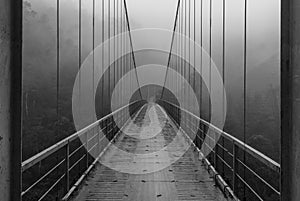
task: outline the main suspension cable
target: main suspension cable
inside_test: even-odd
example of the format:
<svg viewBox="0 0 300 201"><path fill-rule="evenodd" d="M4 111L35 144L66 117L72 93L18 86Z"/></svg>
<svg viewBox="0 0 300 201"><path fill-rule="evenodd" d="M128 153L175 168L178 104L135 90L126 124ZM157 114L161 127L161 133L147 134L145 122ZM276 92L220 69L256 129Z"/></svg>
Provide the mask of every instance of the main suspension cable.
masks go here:
<svg viewBox="0 0 300 201"><path fill-rule="evenodd" d="M140 84L138 77L136 62L135 58L135 54L134 52L132 39L130 25L129 20L127 7L126 0L124 0L124 6L126 19L127 23L128 31L129 35L130 45L132 56L133 63L135 70L136 78L139 89L139 92L141 100L143 99L141 91Z"/></svg>
<svg viewBox="0 0 300 201"><path fill-rule="evenodd" d="M163 87L161 95L161 100L162 98L164 93L167 77L168 71L170 64L171 59L172 51L174 40L175 34L177 23L178 16L180 3L181 0L178 0L177 5L177 7L176 12L174 25L173 30L171 42L169 54L168 58L167 67L165 75Z"/></svg>

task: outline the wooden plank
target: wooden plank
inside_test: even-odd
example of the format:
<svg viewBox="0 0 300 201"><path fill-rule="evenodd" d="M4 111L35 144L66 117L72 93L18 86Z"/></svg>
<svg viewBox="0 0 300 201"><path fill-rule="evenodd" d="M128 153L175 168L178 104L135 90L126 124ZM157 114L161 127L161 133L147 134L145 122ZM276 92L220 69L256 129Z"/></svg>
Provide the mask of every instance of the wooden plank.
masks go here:
<svg viewBox="0 0 300 201"><path fill-rule="evenodd" d="M129 157L124 155L119 151L113 147L109 148L101 160L106 160L117 167L134 168L143 172L142 174L132 174L119 172L104 166L99 163L96 169L88 178L84 185L73 199L76 201L92 201L96 200L101 201L115 200L130 201L150 201L157 200L161 201L206 200L226 200L221 192L214 184L213 180L208 173L202 166L197 153L194 147L190 147L184 155L178 160L174 162L178 154L176 150L188 142L182 133L176 133L175 125L170 120L160 109L154 105L150 105L137 116L128 126L125 130L130 134L122 134L117 140L115 144L118 148L137 155L134 157ZM157 135L153 135L152 131L157 131L157 128L151 128L161 125L165 125ZM152 171L163 165L167 167L157 171ZM159 152L158 151L165 148L165 151ZM155 154L146 156L149 153ZM152 112L155 107L155 113ZM147 125L151 127L146 129ZM175 143L170 142L175 141Z"/></svg>

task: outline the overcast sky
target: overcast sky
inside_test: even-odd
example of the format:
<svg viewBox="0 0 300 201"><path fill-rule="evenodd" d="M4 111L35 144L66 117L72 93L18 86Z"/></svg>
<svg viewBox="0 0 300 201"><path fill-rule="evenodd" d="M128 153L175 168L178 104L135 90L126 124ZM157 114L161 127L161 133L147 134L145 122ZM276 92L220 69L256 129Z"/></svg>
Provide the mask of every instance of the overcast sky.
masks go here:
<svg viewBox="0 0 300 201"><path fill-rule="evenodd" d="M168 29L172 30L174 23L175 14L176 12L177 0L127 0L128 10L130 19L132 26L133 29L142 28L161 28Z"/></svg>

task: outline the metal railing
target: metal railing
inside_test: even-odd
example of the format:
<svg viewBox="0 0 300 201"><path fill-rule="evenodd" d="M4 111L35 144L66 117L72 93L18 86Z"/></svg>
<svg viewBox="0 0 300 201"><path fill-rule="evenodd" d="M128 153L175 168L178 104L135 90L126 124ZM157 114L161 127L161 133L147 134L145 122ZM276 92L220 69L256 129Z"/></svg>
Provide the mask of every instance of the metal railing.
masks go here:
<svg viewBox="0 0 300 201"><path fill-rule="evenodd" d="M115 111L77 132L46 149L41 152L22 162L22 174L33 169L31 172L27 173L26 177L32 179L33 175L39 171L38 176L31 184L24 186L21 195L23 200L49 200L58 199L67 200L77 187L78 187L85 177L96 164L99 158L105 151L111 142L117 135L119 129L114 122L117 121L124 125L128 120L128 108L134 116L144 103L141 101L136 101L121 108ZM40 171L44 166L48 166L45 171L40 172ZM92 154L99 157L94 158L89 154ZM41 165L43 160L46 165ZM79 169L74 169L80 165ZM84 141L82 144L80 139ZM118 119L114 119L115 116ZM100 132L101 129L104 132ZM71 179L74 180L72 183Z"/></svg>
<svg viewBox="0 0 300 201"><path fill-rule="evenodd" d="M190 136L199 151L205 148L209 150L210 154L206 157L203 160L212 172L215 178L221 180L221 184L219 180L219 183L224 193L235 197L235 199L248 200L254 201L257 200L263 201L268 199L273 201L280 200L280 164L270 158L252 147L233 136L227 133L192 113L174 104L167 101L159 101L158 103L163 106L174 121L178 123L181 117L183 119L180 126L182 130ZM212 132L209 136L207 132ZM198 121L200 125L196 125ZM195 136L191 137L192 133ZM215 146L210 146L215 143Z"/></svg>

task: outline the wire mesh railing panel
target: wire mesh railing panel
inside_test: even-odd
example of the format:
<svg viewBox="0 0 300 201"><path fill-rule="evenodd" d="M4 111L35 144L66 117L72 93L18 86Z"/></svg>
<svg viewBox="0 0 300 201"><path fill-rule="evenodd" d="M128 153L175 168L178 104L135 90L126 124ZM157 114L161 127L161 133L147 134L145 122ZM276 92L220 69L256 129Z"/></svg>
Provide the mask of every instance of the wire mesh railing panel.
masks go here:
<svg viewBox="0 0 300 201"><path fill-rule="evenodd" d="M280 189L279 185L280 175L280 165L270 158L240 140L217 128L213 125L201 119L187 110L182 109L178 106L165 101L158 102L164 107L170 116L177 122L176 119L183 115L191 120L187 121L189 122L183 121L185 125L178 125L193 141L196 147L200 150L209 150L209 154L205 158L214 169L213 175L215 176L220 175L236 196L240 199L245 198L251 200L280 200ZM194 130L195 124L192 123L192 119L198 119L200 124L196 131ZM217 138L207 135L209 131L221 136L215 141ZM191 138L194 134L196 138ZM245 154L247 158L243 158Z"/></svg>
<svg viewBox="0 0 300 201"><path fill-rule="evenodd" d="M89 169L90 170L97 162L99 157L105 150L109 143L120 131L120 122L123 126L129 120L123 118L130 106L134 116L144 103L138 101L125 106L72 135L28 159L22 163L23 180L28 181L33 181L30 183L25 182L23 186L22 199L25 200L46 200L61 199L67 195L67 197L76 189ZM114 115L119 116L119 123L117 125L112 117Z"/></svg>

